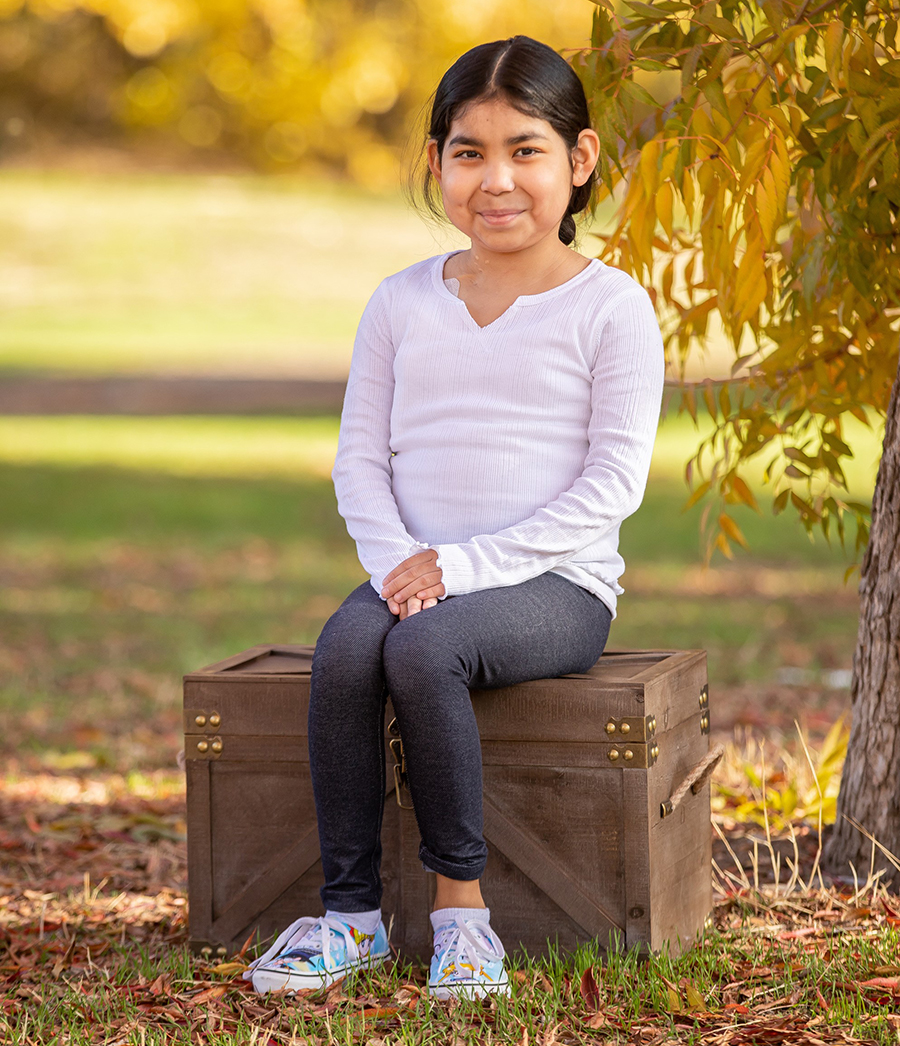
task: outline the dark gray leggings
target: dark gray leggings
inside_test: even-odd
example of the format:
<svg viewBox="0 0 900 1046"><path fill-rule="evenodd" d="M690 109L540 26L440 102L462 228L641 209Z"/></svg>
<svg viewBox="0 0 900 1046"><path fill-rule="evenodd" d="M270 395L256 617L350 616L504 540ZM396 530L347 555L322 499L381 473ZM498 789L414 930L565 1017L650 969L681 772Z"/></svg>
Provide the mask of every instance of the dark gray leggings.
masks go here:
<svg viewBox="0 0 900 1046"><path fill-rule="evenodd" d="M604 651L612 615L601 599L557 574L548 573L521 584L452 597L401 622L367 582L352 592L323 628L313 659L309 721L309 750L325 882L321 895L326 908L346 912L367 911L381 906L380 833L385 790L384 715L386 695L390 694L403 739L410 791L422 840L420 858L429 869L456 880L478 880L484 870L487 849L482 834L482 777L480 739L468 687L487 689L589 669Z"/></svg>

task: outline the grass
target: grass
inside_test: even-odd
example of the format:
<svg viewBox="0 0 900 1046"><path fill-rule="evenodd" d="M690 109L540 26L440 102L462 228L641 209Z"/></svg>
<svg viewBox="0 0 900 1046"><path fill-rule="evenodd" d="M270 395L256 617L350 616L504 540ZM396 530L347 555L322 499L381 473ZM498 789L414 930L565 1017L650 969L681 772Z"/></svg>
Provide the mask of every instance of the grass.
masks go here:
<svg viewBox="0 0 900 1046"><path fill-rule="evenodd" d="M0 746L8 765L0 787L0 1015L3 1044L306 1043L393 1044L785 1041L896 1042L895 991L865 981L890 980L899 942L890 900L871 882L865 897L840 888L785 894L731 870L720 881L717 934L678 959L580 955L519 965L509 1003L447 1007L424 999L420 968L395 968L324 996L274 1003L260 1001L234 973L190 957L185 946L183 781L174 763L180 746L180 674L262 641L311 642L336 603L362 576L326 477L336 429L335 419L28 418L0 420L0 668ZM713 722L719 738L742 729L769 740L769 790L785 791L776 774L794 772L782 743L797 711L813 745L846 706L847 692L823 687L816 673L849 666L855 638L856 592L840 582L846 556L820 541L812 545L790 517L741 517L753 554L703 570L698 561L698 507L682 514L685 491L675 469L693 438L684 419L665 423L645 504L623 527L622 548L628 567L611 646L705 647L709 651ZM717 817L726 827L745 794L756 810L768 793L746 782L760 755L730 756ZM784 685L777 676L786 663L811 672L809 685ZM766 837L750 825L750 834L764 851Z"/></svg>
<svg viewBox="0 0 900 1046"><path fill-rule="evenodd" d="M715 818L738 862L718 843L716 930L679 959L581 953L518 963L508 1004L439 1006L422 995L423 970L401 965L295 1002L257 999L229 966L191 958L186 947L183 777L175 761L181 745L180 675L260 642L313 642L325 619L363 575L336 509L328 477L338 428L335 418L0 418L0 837L0 1044L12 1046L115 1044L410 1044L727 1043L898 1042L898 907L876 880L825 889L806 875L815 860L812 785L793 723L797 717L814 756L849 700L844 680L856 645L856 583L842 584L848 554L806 536L793 517L735 511L752 551L702 567L698 506L684 513L683 465L697 439L687 418L668 418L662 426L644 505L622 528L621 550L628 567L609 646L707 649L714 739L732 742L716 780ZM443 247L397 199L366 198L342 188L285 179L112 177L1 171L0 176L0 369L248 371L331 376L343 373L358 312L381 276ZM858 426L849 439L858 454L849 475L854 498L870 498L879 448L877 435ZM783 830L769 857L761 818ZM823 789L833 796L837 768Z"/></svg>
<svg viewBox="0 0 900 1046"><path fill-rule="evenodd" d="M87 372L178 371L297 374L337 378L346 372L356 324L367 299L385 274L460 243L456 235L430 227L397 196L376 197L339 184L290 177L109 175L0 170L0 304L4 316L0 347L0 369L61 369Z"/></svg>
<svg viewBox="0 0 900 1046"><path fill-rule="evenodd" d="M259 999L240 978L242 962L202 962L170 942L182 917L169 898L169 926L127 927L135 939L128 948L110 942L102 927L113 913L127 919L137 906L114 902L87 888L43 909L43 934L16 937L20 977L15 999L28 999L28 1005L0 1005L0 1023L5 1043L138 1044L349 1044L553 1044L684 1042L896 1043L899 1021L894 1002L900 932L890 921L878 885L871 882L853 896L808 892L800 906L757 891L728 899L717 909L717 924L699 946L674 959L664 954L643 959L636 952L603 954L588 944L572 956L516 957L510 996L483 1003L438 1003L423 991L424 970L401 962L359 975L324 992L308 992L293 1000ZM68 920L62 928L52 921L64 906Z"/></svg>

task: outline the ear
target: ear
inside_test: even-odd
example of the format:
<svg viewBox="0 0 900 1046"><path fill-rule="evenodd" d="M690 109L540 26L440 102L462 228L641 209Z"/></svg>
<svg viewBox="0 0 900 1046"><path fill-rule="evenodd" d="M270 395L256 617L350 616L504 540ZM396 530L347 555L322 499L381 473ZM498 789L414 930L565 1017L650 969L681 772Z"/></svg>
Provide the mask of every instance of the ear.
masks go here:
<svg viewBox="0 0 900 1046"><path fill-rule="evenodd" d="M441 185L441 177L440 156L438 150L436 139L429 139L426 146L426 156L429 169L437 184Z"/></svg>
<svg viewBox="0 0 900 1046"><path fill-rule="evenodd" d="M571 155L573 171L573 185L579 186L587 182L599 159L600 145L598 136L592 129L584 129L580 133Z"/></svg>

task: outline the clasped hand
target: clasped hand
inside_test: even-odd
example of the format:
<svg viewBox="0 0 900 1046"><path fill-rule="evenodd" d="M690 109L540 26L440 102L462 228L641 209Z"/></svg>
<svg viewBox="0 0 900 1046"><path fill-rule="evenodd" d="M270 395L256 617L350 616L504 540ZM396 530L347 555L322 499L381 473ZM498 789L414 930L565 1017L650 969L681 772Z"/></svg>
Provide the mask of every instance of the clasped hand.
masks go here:
<svg viewBox="0 0 900 1046"><path fill-rule="evenodd" d="M434 549L425 549L404 560L385 577L381 594L386 600L389 610L403 620L410 615L435 606L439 598L444 596L446 591L442 581L442 569L437 565L438 555Z"/></svg>

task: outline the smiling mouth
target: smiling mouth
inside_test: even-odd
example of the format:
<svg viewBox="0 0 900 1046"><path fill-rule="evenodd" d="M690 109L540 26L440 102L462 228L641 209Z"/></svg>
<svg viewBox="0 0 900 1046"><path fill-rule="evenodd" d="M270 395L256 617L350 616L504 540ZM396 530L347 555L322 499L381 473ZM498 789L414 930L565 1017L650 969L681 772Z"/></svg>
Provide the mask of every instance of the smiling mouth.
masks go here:
<svg viewBox="0 0 900 1046"><path fill-rule="evenodd" d="M496 211L487 211L479 212L481 217L489 224L494 225L500 225L507 224L523 212L519 210L501 210Z"/></svg>

